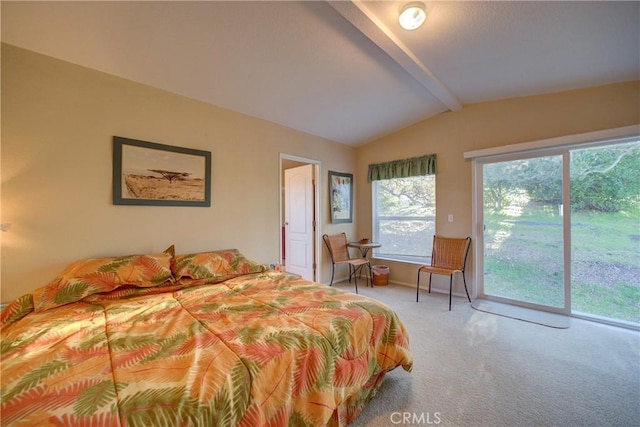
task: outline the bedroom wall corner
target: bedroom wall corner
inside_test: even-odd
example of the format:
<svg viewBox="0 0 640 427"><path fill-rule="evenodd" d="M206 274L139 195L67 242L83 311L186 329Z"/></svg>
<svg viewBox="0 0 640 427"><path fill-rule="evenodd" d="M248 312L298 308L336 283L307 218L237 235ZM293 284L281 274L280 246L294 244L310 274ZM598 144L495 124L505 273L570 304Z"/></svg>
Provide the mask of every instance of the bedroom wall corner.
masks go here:
<svg viewBox="0 0 640 427"><path fill-rule="evenodd" d="M640 124L640 81L630 81L596 87L468 105L459 111L443 113L357 148L357 177L355 181L359 189L357 204L360 208L358 220L358 234L369 234L373 223L370 211L371 201L371 184L366 181L368 164L437 153L436 202L436 233L457 237L472 236L472 162L463 158L463 152L481 149ZM383 260L374 260L377 264L384 263L390 265L390 281L415 288L417 265ZM443 276L434 278L434 289L448 294L448 279ZM467 278L473 278L473 259L475 255L472 249L467 266ZM464 296L464 289L460 280L454 287L454 293ZM450 212L454 215L454 222L448 222L447 217Z"/></svg>
<svg viewBox="0 0 640 427"><path fill-rule="evenodd" d="M279 154L284 153L320 160L322 177L328 169L355 173L355 148L231 111L3 43L1 79L2 102L1 133L1 221L11 223L11 231L1 236L0 301L7 302L48 283L71 262L86 258L160 252L174 243L178 254L236 247L251 259L267 264L278 258L280 229L279 206ZM119 136L212 152L212 207L117 206L112 204L112 136ZM322 217L328 212L328 188L321 182L320 197Z"/></svg>

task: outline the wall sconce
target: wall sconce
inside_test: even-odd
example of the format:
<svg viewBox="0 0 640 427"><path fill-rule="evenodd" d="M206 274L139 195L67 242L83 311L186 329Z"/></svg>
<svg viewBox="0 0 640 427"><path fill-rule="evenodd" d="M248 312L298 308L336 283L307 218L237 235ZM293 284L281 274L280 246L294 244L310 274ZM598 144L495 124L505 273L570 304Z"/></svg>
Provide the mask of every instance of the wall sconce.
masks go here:
<svg viewBox="0 0 640 427"><path fill-rule="evenodd" d="M411 2L404 6L403 10L399 16L398 20L402 28L409 30L413 30L419 28L424 22L426 18L426 14L425 7L424 3L420 2Z"/></svg>

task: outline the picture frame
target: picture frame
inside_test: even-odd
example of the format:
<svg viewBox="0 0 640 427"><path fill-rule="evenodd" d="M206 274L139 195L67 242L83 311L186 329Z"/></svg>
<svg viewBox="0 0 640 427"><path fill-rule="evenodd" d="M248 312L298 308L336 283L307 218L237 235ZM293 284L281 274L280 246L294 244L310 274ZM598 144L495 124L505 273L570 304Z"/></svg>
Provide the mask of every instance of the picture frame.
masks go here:
<svg viewBox="0 0 640 427"><path fill-rule="evenodd" d="M114 136L113 141L113 205L181 206L211 207L211 152Z"/></svg>
<svg viewBox="0 0 640 427"><path fill-rule="evenodd" d="M329 171L329 179L331 220L332 223L351 223L353 220L353 174Z"/></svg>

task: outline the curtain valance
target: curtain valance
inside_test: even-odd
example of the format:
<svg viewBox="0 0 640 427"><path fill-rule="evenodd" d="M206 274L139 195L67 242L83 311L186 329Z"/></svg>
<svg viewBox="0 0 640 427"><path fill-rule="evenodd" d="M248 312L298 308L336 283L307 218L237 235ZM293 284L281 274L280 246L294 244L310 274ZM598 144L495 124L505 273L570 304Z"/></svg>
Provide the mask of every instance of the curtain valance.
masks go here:
<svg viewBox="0 0 640 427"><path fill-rule="evenodd" d="M432 154L419 157L376 164L370 164L368 168L368 182L387 179L431 175L436 173L436 154Z"/></svg>

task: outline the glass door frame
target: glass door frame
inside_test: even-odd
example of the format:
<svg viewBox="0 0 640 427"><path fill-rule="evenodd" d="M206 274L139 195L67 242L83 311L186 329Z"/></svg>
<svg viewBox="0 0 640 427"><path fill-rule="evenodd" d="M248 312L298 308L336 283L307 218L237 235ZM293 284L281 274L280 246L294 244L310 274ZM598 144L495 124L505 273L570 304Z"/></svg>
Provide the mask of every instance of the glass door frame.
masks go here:
<svg viewBox="0 0 640 427"><path fill-rule="evenodd" d="M564 302L563 307L556 307L545 305L488 294L484 293L484 234L485 230L484 221L484 188L483 165L488 164L552 156L562 156L562 206L570 206L570 157L568 149L546 149L530 153L513 153L489 156L474 160L472 164L474 183L474 223L478 226L474 228L475 254L476 254L474 267L478 298L509 304L531 309L566 315L571 315L571 209L563 209L562 223L563 229L563 280Z"/></svg>
<svg viewBox="0 0 640 427"><path fill-rule="evenodd" d="M472 161L472 201L473 277L472 292L476 298L482 298L537 310L560 313L589 320L629 328L627 324L619 322L603 320L596 316L582 316L571 312L571 212L569 200L570 174L570 159L568 154L571 149L603 146L614 142L618 143L634 141L640 139L640 125L632 125L622 127L565 136L464 152L464 158ZM563 181L563 194L564 214L563 219L564 259L565 307L559 310L557 308L506 299L494 296L488 296L484 294L484 252L483 187L482 164L499 160L520 159L526 156L535 157L563 153Z"/></svg>

